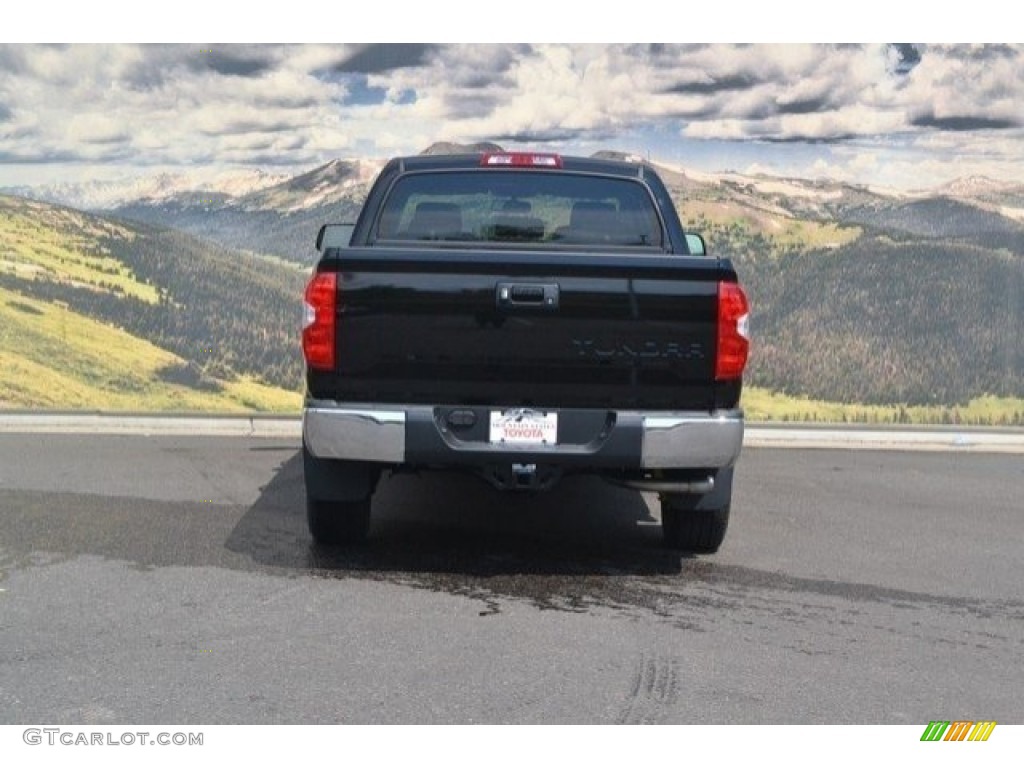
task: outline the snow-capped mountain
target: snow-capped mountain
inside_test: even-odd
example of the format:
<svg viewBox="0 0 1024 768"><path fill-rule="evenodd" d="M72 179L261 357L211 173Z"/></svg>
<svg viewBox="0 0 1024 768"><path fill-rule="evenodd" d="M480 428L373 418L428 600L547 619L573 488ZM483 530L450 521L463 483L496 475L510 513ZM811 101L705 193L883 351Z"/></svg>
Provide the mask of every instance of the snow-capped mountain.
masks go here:
<svg viewBox="0 0 1024 768"><path fill-rule="evenodd" d="M317 256L312 243L321 224L354 221L371 183L384 161L356 159L346 160L337 159L294 176L276 179L276 183L263 185L256 189L239 188L243 193L234 195L219 191L188 190L158 197L147 196L124 203L113 209L119 216L182 230L232 248L273 255L302 264L311 263Z"/></svg>
<svg viewBox="0 0 1024 768"><path fill-rule="evenodd" d="M970 176L956 179L944 185L929 191L932 194L937 194L960 198L971 198L984 199L990 197L1024 192L1024 185L994 179L984 176Z"/></svg>
<svg viewBox="0 0 1024 768"><path fill-rule="evenodd" d="M286 213L294 213L324 206L350 198L354 190L364 195L367 187L383 166L383 161L365 160L333 160L328 163L301 174L252 192L233 201L240 209L251 211L271 210Z"/></svg>
<svg viewBox="0 0 1024 768"><path fill-rule="evenodd" d="M114 179L3 188L0 192L45 201L83 210L112 210L122 206L143 201L158 203L180 197L200 199L224 199L244 196L280 183L290 178L290 174L272 173L259 169L244 168L208 173L202 171L190 172L163 172L151 175L129 176Z"/></svg>

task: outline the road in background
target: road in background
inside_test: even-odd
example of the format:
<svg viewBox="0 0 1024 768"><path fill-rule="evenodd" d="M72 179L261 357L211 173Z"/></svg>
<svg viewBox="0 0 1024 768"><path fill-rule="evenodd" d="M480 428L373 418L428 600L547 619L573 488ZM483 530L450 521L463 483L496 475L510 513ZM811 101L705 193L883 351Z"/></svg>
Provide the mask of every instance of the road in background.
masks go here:
<svg viewBox="0 0 1024 768"><path fill-rule="evenodd" d="M759 448L832 448L890 451L953 451L963 453L1009 453L1024 454L1024 429L1018 428L947 425L887 425L774 422L751 423L747 421L743 446ZM95 414L76 412L0 412L0 434L87 434L161 436L228 436L239 437L300 438L302 429L301 419L296 416L267 415Z"/></svg>
<svg viewBox="0 0 1024 768"><path fill-rule="evenodd" d="M361 550L313 548L305 528L301 461L294 436L260 438L3 434L0 445L0 723L413 722L925 723L938 718L1024 722L1020 657L1024 651L1024 527L1021 520L1024 465L1019 456L749 448L740 460L730 533L717 556L687 557L661 549L656 498L584 478L570 479L547 495L503 497L470 477L404 476L384 480L376 498L373 540Z"/></svg>

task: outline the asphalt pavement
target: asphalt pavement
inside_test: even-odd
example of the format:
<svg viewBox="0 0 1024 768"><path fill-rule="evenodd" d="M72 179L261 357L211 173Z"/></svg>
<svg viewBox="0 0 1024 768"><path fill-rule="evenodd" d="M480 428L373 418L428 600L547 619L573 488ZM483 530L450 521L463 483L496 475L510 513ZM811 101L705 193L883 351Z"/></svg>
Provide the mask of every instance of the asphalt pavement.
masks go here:
<svg viewBox="0 0 1024 768"><path fill-rule="evenodd" d="M944 718L1024 723L1024 589L1024 460L1012 454L747 448L740 460L729 535L718 555L691 557L662 549L656 497L573 477L548 494L504 497L472 478L441 475L391 477L378 489L370 543L354 550L313 547L305 528L301 459L294 435L266 433L262 437L0 434L0 723L921 723Z"/></svg>

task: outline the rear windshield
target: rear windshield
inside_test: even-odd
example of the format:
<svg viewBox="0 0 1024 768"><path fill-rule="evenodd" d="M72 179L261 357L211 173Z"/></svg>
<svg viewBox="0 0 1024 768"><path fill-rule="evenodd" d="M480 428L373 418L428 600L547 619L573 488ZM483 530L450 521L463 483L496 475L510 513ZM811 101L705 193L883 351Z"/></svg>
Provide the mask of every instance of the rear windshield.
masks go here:
<svg viewBox="0 0 1024 768"><path fill-rule="evenodd" d="M627 246L660 248L663 243L662 229L655 205L646 187L635 180L548 171L526 172L503 170L415 173L401 177L392 188L378 220L376 238L381 240Z"/></svg>

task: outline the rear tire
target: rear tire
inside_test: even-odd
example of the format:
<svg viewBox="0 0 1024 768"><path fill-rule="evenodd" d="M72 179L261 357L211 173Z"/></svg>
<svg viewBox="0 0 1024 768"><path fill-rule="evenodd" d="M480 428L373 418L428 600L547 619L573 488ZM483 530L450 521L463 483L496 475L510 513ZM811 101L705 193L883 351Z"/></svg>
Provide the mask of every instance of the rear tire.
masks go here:
<svg viewBox="0 0 1024 768"><path fill-rule="evenodd" d="M316 458L303 443L303 465L308 527L314 541L318 544L337 546L360 543L366 539L369 528L372 495L380 475L380 468L369 463Z"/></svg>
<svg viewBox="0 0 1024 768"><path fill-rule="evenodd" d="M337 546L361 543L366 540L369 529L371 507L370 498L354 501L329 501L307 497L306 503L308 527L314 542L322 545Z"/></svg>
<svg viewBox="0 0 1024 768"><path fill-rule="evenodd" d="M710 509L694 509L692 498L673 494L663 494L661 501L662 527L664 540L666 547L700 553L716 553L724 539L728 525L731 505Z"/></svg>

